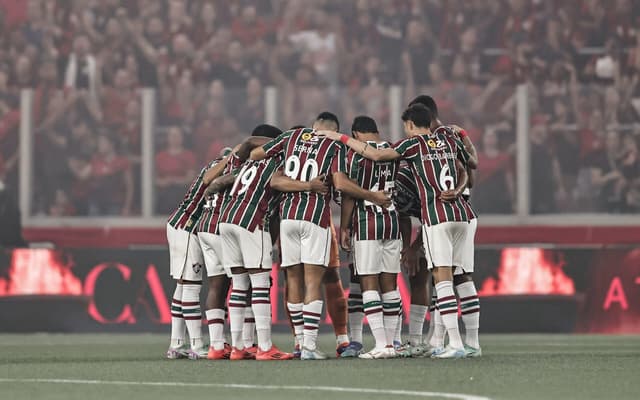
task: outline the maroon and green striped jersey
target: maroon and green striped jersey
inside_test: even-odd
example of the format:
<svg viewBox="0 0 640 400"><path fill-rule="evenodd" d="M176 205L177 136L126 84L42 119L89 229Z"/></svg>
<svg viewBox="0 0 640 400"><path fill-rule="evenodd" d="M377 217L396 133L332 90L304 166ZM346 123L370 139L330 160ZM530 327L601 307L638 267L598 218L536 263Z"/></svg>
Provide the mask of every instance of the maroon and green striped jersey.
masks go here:
<svg viewBox="0 0 640 400"><path fill-rule="evenodd" d="M398 213L394 204L385 209L365 200L356 199L353 220L353 231L357 240L379 240L400 239L400 234ZM348 176L364 189L372 191L383 191L393 192L398 168L399 161L372 161L353 151L349 151L347 157ZM373 141L367 141L369 146L380 149L393 147L386 142L377 143Z"/></svg>
<svg viewBox="0 0 640 400"><path fill-rule="evenodd" d="M228 188L207 198L202 214L198 222L198 231L218 234L218 226L220 218L223 201L230 190L230 188ZM222 174L224 175L229 174L242 165L241 161L235 153L232 153L229 157Z"/></svg>
<svg viewBox="0 0 640 400"><path fill-rule="evenodd" d="M287 131L263 146L268 157L282 155L284 162L284 174L292 179L302 181L309 181L322 174L326 174L328 179L332 173L337 171L346 173L346 149L342 143L318 137L313 129L304 128ZM312 192L284 192L280 208L280 219L302 220L311 222L325 228L329 227L330 219L330 208L331 194L323 195Z"/></svg>
<svg viewBox="0 0 640 400"><path fill-rule="evenodd" d="M168 222L174 229L182 229L192 233L196 232L198 225L197 223L203 211L205 203L204 195L206 188L204 181L204 176L207 170L218 164L222 160L218 159L212 161L202 169L190 186L179 206L170 216Z"/></svg>
<svg viewBox="0 0 640 400"><path fill-rule="evenodd" d="M452 190L457 186L458 173L456 165L456 159L460 159L465 166L470 156L461 141L454 137L449 128L445 127L439 127L429 135L422 135L406 139L397 144L395 149L408 163L415 180L421 204L421 210L422 222L430 226L445 222L467 221L476 217L473 210L465 199L461 197L452 202L441 201L440 196L443 191Z"/></svg>
<svg viewBox="0 0 640 400"><path fill-rule="evenodd" d="M277 155L273 157L258 161L249 160L236 172L237 176L223 204L219 222L237 225L253 232L257 227L264 231L269 231L268 219L279 203L279 193L271 188L270 181L273 176L282 166L282 155Z"/></svg>
<svg viewBox="0 0 640 400"><path fill-rule="evenodd" d="M408 165L401 165L397 173L396 177L394 197L394 201L397 209L400 214L420 219L421 215L421 205L416 183L410 168Z"/></svg>

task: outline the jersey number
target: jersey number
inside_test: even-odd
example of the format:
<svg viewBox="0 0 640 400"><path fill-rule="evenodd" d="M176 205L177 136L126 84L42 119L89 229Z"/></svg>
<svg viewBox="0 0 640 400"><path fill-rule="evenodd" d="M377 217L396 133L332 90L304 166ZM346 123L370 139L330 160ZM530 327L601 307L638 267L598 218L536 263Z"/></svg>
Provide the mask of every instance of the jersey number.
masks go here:
<svg viewBox="0 0 640 400"><path fill-rule="evenodd" d="M455 188L455 181L454 177L450 175L450 169L448 165L445 165L442 169L439 176L439 180L440 186L443 191L454 190Z"/></svg>
<svg viewBox="0 0 640 400"><path fill-rule="evenodd" d="M249 168L246 164L241 170L238 176L235 181L233 186L230 192L230 196L233 196L241 183L242 187L237 194L240 195L246 192L251 184L255 178L257 174L257 167L253 166Z"/></svg>
<svg viewBox="0 0 640 400"><path fill-rule="evenodd" d="M285 175L295 180L305 181L309 181L317 177L319 171L319 167L316 161L312 159L308 159L301 168L299 156L293 155L286 160L285 165Z"/></svg>
<svg viewBox="0 0 640 400"><path fill-rule="evenodd" d="M385 183L384 190L385 192L390 193L394 190L395 186L395 182L393 181L388 181ZM383 208L374 204L372 202L365 200L363 205L370 207L375 207L377 213L378 212L382 212ZM379 191L379 183L377 183L369 190L373 192L378 191ZM395 204L392 202L390 206L386 209L389 211L394 211L395 209Z"/></svg>
<svg viewBox="0 0 640 400"><path fill-rule="evenodd" d="M205 209L211 209L215 208L219 196L218 193L215 193L212 197L208 198L207 199L204 206Z"/></svg>

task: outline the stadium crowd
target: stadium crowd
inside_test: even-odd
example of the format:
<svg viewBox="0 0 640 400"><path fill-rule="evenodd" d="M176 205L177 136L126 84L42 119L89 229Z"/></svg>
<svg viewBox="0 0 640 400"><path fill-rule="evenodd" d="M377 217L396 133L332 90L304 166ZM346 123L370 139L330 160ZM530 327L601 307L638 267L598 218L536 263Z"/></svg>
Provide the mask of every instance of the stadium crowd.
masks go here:
<svg viewBox="0 0 640 400"><path fill-rule="evenodd" d="M438 101L443 119L465 127L480 149L480 170L474 204L480 213L511 213L515 206L515 86L526 82L530 88L532 213L640 211L640 161L638 151L640 131L640 3L627 0L604 2L596 0L353 0L234 0L134 0L0 0L0 178L16 194L20 89L33 88L34 174L33 215L135 215L140 213L140 87L157 88L156 211L161 215L177 203L195 170L264 120L264 87L277 86L280 127L308 123L322 109L334 110L348 121L358 114L369 114L384 127L389 125L388 86L402 85L405 102L419 93L431 93Z"/></svg>

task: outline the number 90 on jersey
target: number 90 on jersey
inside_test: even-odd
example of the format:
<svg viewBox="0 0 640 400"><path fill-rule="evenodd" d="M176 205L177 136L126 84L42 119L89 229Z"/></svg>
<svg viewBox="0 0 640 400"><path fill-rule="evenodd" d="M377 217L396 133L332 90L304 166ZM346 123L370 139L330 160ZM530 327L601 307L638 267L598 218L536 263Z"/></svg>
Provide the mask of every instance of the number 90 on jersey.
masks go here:
<svg viewBox="0 0 640 400"><path fill-rule="evenodd" d="M302 181L309 181L317 177L319 172L319 167L316 161L312 159L307 159L301 168L301 162L299 157L295 155L292 155L286 160L285 165L284 174L288 177L295 180Z"/></svg>

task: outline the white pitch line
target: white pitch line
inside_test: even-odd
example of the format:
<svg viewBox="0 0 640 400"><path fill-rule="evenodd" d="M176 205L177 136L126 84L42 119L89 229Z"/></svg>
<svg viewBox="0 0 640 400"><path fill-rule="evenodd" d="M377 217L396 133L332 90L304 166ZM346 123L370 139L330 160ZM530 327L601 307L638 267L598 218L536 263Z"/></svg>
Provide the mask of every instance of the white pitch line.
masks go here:
<svg viewBox="0 0 640 400"><path fill-rule="evenodd" d="M158 382L130 381L115 381L93 380L69 379L26 379L0 378L0 383L39 383L62 384L108 385L122 386L121 385L140 386L173 387L227 388L232 389L267 390L318 391L330 392L391 395L428 398L433 397L462 400L492 400L487 397L467 394L421 391L396 390L361 388L352 388L321 386L305 386L271 385L233 384L211 383Z"/></svg>

